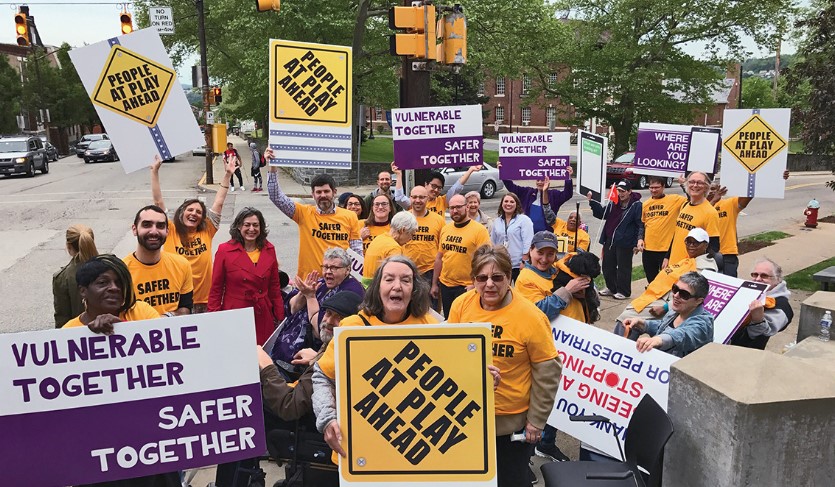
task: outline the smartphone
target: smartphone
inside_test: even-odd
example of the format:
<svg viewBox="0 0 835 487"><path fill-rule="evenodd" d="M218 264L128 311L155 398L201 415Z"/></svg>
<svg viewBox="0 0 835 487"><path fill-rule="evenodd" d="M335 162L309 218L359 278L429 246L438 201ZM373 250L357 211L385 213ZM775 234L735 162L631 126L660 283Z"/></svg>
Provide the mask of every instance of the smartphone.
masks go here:
<svg viewBox="0 0 835 487"><path fill-rule="evenodd" d="M525 428L524 428L519 431L512 433L510 439L514 442L524 442L526 438L526 432Z"/></svg>

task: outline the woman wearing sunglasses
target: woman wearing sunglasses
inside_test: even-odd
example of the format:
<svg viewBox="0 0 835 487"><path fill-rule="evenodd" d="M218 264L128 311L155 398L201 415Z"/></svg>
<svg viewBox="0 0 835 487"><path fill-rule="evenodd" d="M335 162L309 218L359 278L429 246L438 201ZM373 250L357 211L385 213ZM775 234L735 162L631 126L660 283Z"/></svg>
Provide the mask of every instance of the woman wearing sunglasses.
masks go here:
<svg viewBox="0 0 835 487"><path fill-rule="evenodd" d="M529 486L528 462L534 445L539 440L553 405L561 373L561 365L551 336L549 320L534 304L512 290L510 283L512 272L511 258L504 246L485 245L477 249L472 259L472 276L475 288L458 297L452 304L448 319L449 323L486 322L492 323L493 346L493 364L499 368L502 378L495 394L496 433L498 487ZM511 441L513 432L524 432L524 441Z"/></svg>
<svg viewBox="0 0 835 487"><path fill-rule="evenodd" d="M653 348L661 350L676 356L682 357L713 341L713 316L702 306L709 289L708 280L697 272L689 272L679 277L678 281L672 285L670 309L661 319L647 320L640 318L628 318L623 325L647 333L637 339L637 350L643 353Z"/></svg>

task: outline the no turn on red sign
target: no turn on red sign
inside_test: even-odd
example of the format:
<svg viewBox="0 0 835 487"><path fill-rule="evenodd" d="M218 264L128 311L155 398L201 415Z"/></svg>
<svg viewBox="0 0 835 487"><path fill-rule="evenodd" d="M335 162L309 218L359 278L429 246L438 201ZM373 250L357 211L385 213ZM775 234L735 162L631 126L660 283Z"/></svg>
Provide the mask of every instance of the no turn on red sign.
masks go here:
<svg viewBox="0 0 835 487"><path fill-rule="evenodd" d="M149 7L149 18L151 26L155 26L160 34L175 34L173 16L171 7Z"/></svg>

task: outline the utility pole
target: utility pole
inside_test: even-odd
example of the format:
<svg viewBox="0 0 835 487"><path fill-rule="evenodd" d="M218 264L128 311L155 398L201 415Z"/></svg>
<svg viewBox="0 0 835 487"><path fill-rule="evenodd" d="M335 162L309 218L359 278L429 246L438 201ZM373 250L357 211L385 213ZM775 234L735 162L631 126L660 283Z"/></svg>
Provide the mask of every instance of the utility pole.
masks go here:
<svg viewBox="0 0 835 487"><path fill-rule="evenodd" d="M210 109L209 100L209 83L207 63L207 50L205 30L204 0L195 0L195 4L197 9L198 31L198 37L200 45L200 63L204 117L205 137L207 148L205 158L206 184L213 184L213 169L212 165L213 153L212 129L208 125L208 121Z"/></svg>
<svg viewBox="0 0 835 487"><path fill-rule="evenodd" d="M430 70L424 70L414 71L413 64L414 60L404 56L401 66L400 89L400 108L412 108L430 106L431 99L430 80ZM415 185L424 185L431 170L424 169L422 170L414 170L413 178L409 182L412 184L404 184L404 191L408 192ZM411 0L403 0L403 6L412 6ZM432 47L430 48L434 49L434 38ZM435 18L429 21L434 22Z"/></svg>

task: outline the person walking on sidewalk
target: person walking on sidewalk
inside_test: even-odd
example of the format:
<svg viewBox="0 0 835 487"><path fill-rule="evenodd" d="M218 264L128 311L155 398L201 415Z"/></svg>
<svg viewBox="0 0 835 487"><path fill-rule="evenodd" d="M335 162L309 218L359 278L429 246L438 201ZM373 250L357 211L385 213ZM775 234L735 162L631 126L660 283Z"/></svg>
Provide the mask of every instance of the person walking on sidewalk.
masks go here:
<svg viewBox="0 0 835 487"><path fill-rule="evenodd" d="M251 174L253 178L253 185L252 192L258 192L262 191L262 178L260 170L262 166L262 158L257 149L257 145L253 142L249 144L252 160L251 167Z"/></svg>
<svg viewBox="0 0 835 487"><path fill-rule="evenodd" d="M241 159L240 155L231 142L227 144L227 149L223 155L224 162L227 162L233 154L236 158L236 168L233 175L238 177L239 184L241 191L245 191L242 179L242 174L240 170L241 164ZM235 192L234 181L234 177L230 179L230 192Z"/></svg>

